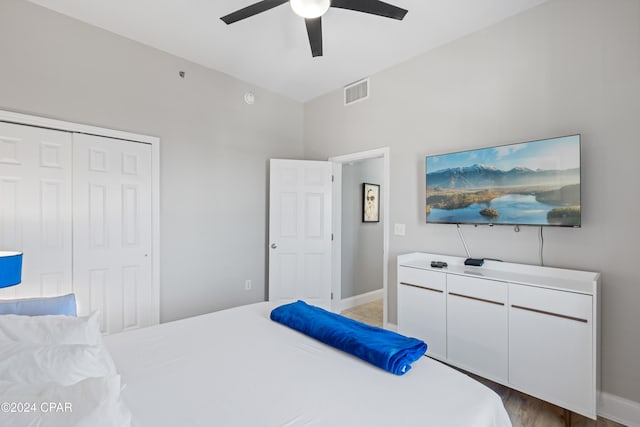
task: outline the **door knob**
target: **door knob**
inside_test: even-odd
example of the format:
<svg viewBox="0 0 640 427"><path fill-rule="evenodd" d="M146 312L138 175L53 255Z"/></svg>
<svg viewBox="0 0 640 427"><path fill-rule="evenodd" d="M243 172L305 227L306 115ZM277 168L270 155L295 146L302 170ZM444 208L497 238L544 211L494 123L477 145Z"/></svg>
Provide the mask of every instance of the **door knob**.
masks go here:
<svg viewBox="0 0 640 427"><path fill-rule="evenodd" d="M271 247L272 249L276 249L277 248L277 244L273 243L272 242Z"/></svg>

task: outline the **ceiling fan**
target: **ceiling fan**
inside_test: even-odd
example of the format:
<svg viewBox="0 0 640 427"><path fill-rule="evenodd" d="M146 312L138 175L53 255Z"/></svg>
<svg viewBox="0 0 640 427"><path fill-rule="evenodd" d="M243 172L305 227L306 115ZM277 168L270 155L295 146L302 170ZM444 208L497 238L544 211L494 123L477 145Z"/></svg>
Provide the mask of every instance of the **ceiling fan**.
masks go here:
<svg viewBox="0 0 640 427"><path fill-rule="evenodd" d="M294 12L305 19L310 46L313 57L323 55L322 43L321 16L331 7L341 8L399 20L402 20L408 11L393 5L377 0L263 0L219 18L227 24L231 24L271 9L289 1Z"/></svg>

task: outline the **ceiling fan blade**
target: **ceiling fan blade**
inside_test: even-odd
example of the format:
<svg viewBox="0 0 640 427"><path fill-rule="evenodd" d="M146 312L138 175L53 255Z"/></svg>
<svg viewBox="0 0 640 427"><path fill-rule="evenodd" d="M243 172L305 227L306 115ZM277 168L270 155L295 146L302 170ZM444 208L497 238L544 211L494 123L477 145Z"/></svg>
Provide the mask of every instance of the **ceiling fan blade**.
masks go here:
<svg viewBox="0 0 640 427"><path fill-rule="evenodd" d="M322 32L321 17L313 18L314 19L309 18L305 19L306 26L310 45L313 58L314 57L323 55L322 36Z"/></svg>
<svg viewBox="0 0 640 427"><path fill-rule="evenodd" d="M402 20L408 11L393 5L377 0L331 0L331 7L334 7L356 11L395 19Z"/></svg>
<svg viewBox="0 0 640 427"><path fill-rule="evenodd" d="M227 24L230 24L247 18L268 10L276 7L280 5L288 2L288 0L264 0L241 9L219 18Z"/></svg>

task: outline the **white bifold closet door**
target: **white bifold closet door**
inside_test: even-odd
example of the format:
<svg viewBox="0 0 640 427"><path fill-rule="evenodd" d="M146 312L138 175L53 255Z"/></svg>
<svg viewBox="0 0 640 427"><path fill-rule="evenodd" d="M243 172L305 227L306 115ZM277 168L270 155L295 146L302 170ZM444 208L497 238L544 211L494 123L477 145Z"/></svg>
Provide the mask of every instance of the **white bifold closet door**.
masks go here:
<svg viewBox="0 0 640 427"><path fill-rule="evenodd" d="M152 253L151 146L147 144L82 134L74 134L73 143L74 182L73 189L73 265L74 287L78 301L79 314L87 314L97 309L102 312L102 330L109 333L154 324L154 318L149 302L153 293L151 272L152 264Z"/></svg>
<svg viewBox="0 0 640 427"><path fill-rule="evenodd" d="M0 289L0 298L20 298L61 295L72 292L76 294L79 315L86 315L100 309L103 333L111 333L158 323L157 295L152 282L153 249L152 174L152 148L150 144L10 123L0 121L0 250L18 250L24 252L22 281L21 285Z"/></svg>
<svg viewBox="0 0 640 427"><path fill-rule="evenodd" d="M24 252L22 282L19 286L0 289L0 298L14 298L61 295L72 292L72 207L71 203L72 173L72 133L0 122L0 250L19 250Z"/></svg>

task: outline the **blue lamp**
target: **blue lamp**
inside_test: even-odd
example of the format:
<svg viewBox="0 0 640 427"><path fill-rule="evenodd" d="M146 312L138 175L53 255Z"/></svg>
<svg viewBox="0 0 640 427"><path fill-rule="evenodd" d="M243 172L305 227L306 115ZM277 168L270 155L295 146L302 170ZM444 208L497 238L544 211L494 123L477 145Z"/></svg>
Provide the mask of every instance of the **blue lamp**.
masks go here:
<svg viewBox="0 0 640 427"><path fill-rule="evenodd" d="M3 288L18 285L21 281L22 260L23 252L0 251L0 288Z"/></svg>

